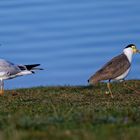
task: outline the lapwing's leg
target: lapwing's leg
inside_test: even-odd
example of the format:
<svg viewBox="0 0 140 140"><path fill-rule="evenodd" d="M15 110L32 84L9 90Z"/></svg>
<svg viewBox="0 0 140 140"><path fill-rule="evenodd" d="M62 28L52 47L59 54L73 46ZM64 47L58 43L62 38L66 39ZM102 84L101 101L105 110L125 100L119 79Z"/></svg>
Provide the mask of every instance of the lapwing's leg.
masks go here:
<svg viewBox="0 0 140 140"><path fill-rule="evenodd" d="M4 93L4 82L1 78L0 83L0 95L3 95Z"/></svg>
<svg viewBox="0 0 140 140"><path fill-rule="evenodd" d="M135 90L133 87L129 86L127 86L126 81L125 83L125 79L123 82L123 86L128 89L133 91L137 93L140 93L140 91Z"/></svg>
<svg viewBox="0 0 140 140"><path fill-rule="evenodd" d="M110 79L109 82L107 84L108 89L110 94L111 94L111 98L113 98L113 95L111 90Z"/></svg>

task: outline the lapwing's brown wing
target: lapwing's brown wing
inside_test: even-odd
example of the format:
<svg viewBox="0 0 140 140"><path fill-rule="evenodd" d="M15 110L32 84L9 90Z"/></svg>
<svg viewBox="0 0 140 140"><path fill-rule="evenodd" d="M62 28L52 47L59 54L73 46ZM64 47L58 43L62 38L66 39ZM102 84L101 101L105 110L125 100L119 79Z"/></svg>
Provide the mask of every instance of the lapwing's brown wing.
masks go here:
<svg viewBox="0 0 140 140"><path fill-rule="evenodd" d="M128 59L125 54L121 54L117 56L112 59L107 63L99 70L93 75L90 79L94 78L94 81L109 80L110 78L110 80L115 78L119 76L125 72L130 66L131 65Z"/></svg>

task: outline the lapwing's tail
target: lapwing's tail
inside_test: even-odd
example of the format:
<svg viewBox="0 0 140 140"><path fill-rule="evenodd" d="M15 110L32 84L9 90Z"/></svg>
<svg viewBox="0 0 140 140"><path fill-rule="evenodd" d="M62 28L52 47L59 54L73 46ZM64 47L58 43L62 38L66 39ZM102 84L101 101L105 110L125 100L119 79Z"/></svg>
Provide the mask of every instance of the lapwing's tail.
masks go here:
<svg viewBox="0 0 140 140"><path fill-rule="evenodd" d="M91 85L95 85L96 84L100 81L98 76L96 74L92 75L88 80L88 83Z"/></svg>

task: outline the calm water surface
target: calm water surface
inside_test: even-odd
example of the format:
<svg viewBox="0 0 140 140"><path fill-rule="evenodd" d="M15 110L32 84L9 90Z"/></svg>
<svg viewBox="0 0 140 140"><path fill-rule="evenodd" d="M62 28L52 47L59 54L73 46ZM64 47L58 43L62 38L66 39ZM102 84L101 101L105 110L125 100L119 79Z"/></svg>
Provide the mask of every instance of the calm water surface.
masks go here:
<svg viewBox="0 0 140 140"><path fill-rule="evenodd" d="M0 2L0 52L0 57L20 64L40 63L45 70L39 72L34 75L26 76L11 80L5 82L7 89L11 88L15 88L39 86L73 85L86 85L88 77L93 73L112 57L120 53L127 44L134 43L140 48L140 1L136 0L129 0L125 1L119 0L115 1L111 0L102 1L90 0L72 0L68 1L64 0L26 0L22 1L16 0L5 0ZM131 71L127 79L140 79L140 54L134 57Z"/></svg>

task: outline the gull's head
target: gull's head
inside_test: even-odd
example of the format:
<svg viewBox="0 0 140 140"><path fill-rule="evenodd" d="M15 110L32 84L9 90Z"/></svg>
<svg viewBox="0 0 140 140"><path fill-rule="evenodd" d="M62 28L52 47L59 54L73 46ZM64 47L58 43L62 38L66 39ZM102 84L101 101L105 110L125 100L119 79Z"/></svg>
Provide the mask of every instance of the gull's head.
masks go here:
<svg viewBox="0 0 140 140"><path fill-rule="evenodd" d="M131 54L140 53L140 49L139 51L136 47L137 46L133 44L129 44L129 45L125 47L123 51L126 55L128 53Z"/></svg>

